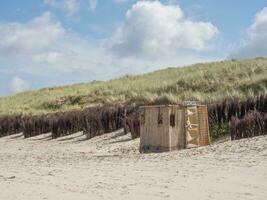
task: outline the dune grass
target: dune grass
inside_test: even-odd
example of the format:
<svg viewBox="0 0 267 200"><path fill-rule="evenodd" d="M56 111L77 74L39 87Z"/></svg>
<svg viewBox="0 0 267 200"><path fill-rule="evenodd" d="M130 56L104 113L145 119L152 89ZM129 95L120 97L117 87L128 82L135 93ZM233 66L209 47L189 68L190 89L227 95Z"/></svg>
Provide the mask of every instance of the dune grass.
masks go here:
<svg viewBox="0 0 267 200"><path fill-rule="evenodd" d="M90 83L78 84L60 87L46 88L35 91L30 91L21 93L11 96L0 98L0 115L12 115L17 114L30 115L35 115L44 114L61 111L65 111L99 105L116 104L120 103L127 104L168 103L179 103L185 100L195 100L211 102L218 101L228 97L238 97L241 99L252 97L258 94L267 92L267 58L259 58L244 60L234 60L197 64L190 66L179 68L168 68L142 75L131 76L131 75L108 81L94 81Z"/></svg>

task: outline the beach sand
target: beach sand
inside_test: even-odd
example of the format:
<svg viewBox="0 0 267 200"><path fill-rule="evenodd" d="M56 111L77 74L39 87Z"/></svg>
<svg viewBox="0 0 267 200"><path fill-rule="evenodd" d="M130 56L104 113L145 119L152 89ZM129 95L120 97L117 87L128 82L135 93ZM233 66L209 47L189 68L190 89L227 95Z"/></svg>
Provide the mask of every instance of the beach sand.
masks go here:
<svg viewBox="0 0 267 200"><path fill-rule="evenodd" d="M121 131L96 137L90 140L85 140L85 136L79 133L54 140L50 139L50 133L28 139L24 139L21 134L0 138L0 200L35 200L44 199L55 200L124 199L128 200L135 199L151 199L155 200L159 199L214 200L248 200L267 200L267 137L258 137L233 141L226 140L222 142L205 147L157 154L138 154L139 139L131 140L129 135L123 135Z"/></svg>

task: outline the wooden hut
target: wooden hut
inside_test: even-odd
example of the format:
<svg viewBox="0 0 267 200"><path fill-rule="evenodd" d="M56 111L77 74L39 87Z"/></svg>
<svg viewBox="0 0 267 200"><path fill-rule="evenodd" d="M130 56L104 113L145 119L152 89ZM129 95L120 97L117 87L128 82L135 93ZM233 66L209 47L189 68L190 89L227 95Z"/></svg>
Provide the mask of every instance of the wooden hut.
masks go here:
<svg viewBox="0 0 267 200"><path fill-rule="evenodd" d="M166 105L148 106L144 106L140 107L140 152L161 152L194 147L209 145L210 141L208 121L207 106L203 105L193 104L188 102L183 105Z"/></svg>

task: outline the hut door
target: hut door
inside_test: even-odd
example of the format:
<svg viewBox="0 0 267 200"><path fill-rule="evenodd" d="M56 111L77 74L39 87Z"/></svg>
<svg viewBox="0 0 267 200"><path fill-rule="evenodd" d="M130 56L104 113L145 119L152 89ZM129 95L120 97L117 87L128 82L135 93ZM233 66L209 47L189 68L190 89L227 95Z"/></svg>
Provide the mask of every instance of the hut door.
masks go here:
<svg viewBox="0 0 267 200"><path fill-rule="evenodd" d="M197 106L192 106L194 107L187 107L186 112L186 122L185 120L186 126L186 146L187 148L198 147L199 145L199 134L198 121L198 117Z"/></svg>

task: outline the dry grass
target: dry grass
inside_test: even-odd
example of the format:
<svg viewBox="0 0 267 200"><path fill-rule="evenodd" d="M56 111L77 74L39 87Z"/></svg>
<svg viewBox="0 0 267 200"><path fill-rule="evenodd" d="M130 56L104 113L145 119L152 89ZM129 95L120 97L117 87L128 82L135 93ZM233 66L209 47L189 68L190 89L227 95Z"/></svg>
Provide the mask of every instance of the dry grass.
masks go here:
<svg viewBox="0 0 267 200"><path fill-rule="evenodd" d="M156 103L178 103L185 100L196 100L212 102L220 100L229 97L237 97L244 99L262 93L266 93L267 79L267 59L263 58L256 58L248 60L236 60L197 64L191 66L179 68L169 68L142 75L134 76L129 75L116 79L104 82L96 81L86 84L78 84L61 87L46 88L36 91L30 91L17 94L13 96L5 97L0 98L0 115L6 114L10 115L17 114L29 114L36 115L54 112L71 110L76 109L81 109L92 106L122 103L133 104Z"/></svg>

